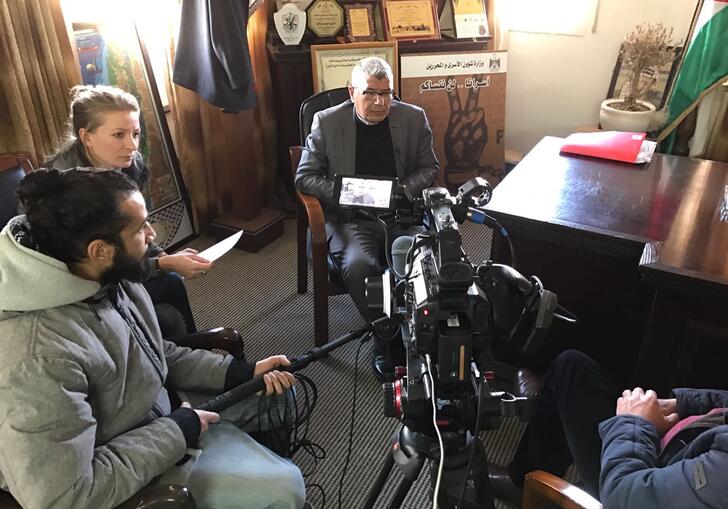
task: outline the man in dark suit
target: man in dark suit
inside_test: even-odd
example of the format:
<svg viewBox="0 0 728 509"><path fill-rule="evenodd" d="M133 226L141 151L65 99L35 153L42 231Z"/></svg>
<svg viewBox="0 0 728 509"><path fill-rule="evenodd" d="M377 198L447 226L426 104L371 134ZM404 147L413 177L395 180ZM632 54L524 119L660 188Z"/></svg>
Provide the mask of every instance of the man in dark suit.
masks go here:
<svg viewBox="0 0 728 509"><path fill-rule="evenodd" d="M384 250L391 247L384 245L384 231L380 223L356 217L351 211L340 210L334 200L334 178L335 174L395 177L416 197L434 181L440 167L432 148L432 134L424 111L418 107L393 100L393 75L390 67L384 60L374 57L361 60L353 69L349 88L350 100L317 113L314 117L310 134L307 138L295 179L298 191L316 196L323 204L329 243L330 266L340 274L361 315L369 322L377 318L383 313L368 309L365 296L365 281L366 277L382 275L384 267ZM382 379L388 378L393 371L390 347L384 338L377 338L374 365L375 374ZM390 234L390 240L410 232L395 228Z"/></svg>

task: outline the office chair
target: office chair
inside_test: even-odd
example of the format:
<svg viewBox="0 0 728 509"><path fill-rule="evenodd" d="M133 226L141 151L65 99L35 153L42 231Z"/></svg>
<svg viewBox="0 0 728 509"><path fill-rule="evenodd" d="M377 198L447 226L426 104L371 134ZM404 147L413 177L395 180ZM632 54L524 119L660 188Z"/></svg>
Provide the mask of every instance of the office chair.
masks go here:
<svg viewBox="0 0 728 509"><path fill-rule="evenodd" d="M587 493L579 488L560 478L544 471L537 470L527 474L525 479L522 509L540 509L547 507L555 506L566 509L602 509L602 504Z"/></svg>
<svg viewBox="0 0 728 509"><path fill-rule="evenodd" d="M27 154L19 153L9 153L7 154L0 154L0 230L4 227L10 219L18 215L18 203L15 193L21 180L22 180L26 173L33 171L33 167Z"/></svg>

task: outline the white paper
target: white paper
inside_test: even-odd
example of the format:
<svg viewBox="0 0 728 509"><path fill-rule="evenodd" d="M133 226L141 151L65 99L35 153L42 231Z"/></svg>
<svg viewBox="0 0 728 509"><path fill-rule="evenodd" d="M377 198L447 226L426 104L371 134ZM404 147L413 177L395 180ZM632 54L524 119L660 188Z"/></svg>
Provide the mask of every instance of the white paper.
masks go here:
<svg viewBox="0 0 728 509"><path fill-rule="evenodd" d="M657 142L649 140L644 140L641 146L635 162L639 164L640 163L650 162L652 158L656 148Z"/></svg>
<svg viewBox="0 0 728 509"><path fill-rule="evenodd" d="M243 234L243 230L241 230L205 250L198 253L198 256L205 258L211 262L216 260L222 256L235 246Z"/></svg>

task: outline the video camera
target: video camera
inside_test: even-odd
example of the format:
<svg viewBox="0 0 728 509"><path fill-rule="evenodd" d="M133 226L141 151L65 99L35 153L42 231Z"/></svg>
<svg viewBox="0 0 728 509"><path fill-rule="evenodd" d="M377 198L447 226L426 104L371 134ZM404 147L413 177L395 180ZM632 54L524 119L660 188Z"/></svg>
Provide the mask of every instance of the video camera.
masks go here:
<svg viewBox="0 0 728 509"><path fill-rule="evenodd" d="M367 300L370 307L384 312L395 324L399 323L407 355L406 372L399 368L395 382L384 385L385 415L399 418L410 430L432 435L432 401L435 386L440 428L472 432L478 412L491 421L502 415L522 415L528 412L527 404L503 393L489 393L479 406L476 395L486 376L492 340L507 341L524 353L533 353L541 344L551 323L557 304L557 295L544 289L538 277L525 278L512 267L487 261L477 266L473 265L463 250L459 225L466 220L490 226L507 235L498 223L481 209L491 199L492 189L483 178L476 178L461 186L455 198L444 188L426 188L421 198L411 199L400 192L394 200L396 221L402 226L424 221L429 224L429 232L412 237L400 237L393 242L391 267L383 276L367 279Z"/></svg>

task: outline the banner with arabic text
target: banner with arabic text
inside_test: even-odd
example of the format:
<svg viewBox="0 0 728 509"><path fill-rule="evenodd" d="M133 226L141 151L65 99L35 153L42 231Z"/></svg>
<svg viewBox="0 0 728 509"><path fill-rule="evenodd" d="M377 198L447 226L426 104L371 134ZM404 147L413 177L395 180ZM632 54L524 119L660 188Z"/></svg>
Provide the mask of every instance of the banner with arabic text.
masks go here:
<svg viewBox="0 0 728 509"><path fill-rule="evenodd" d="M453 190L466 181L476 176L484 176L494 187L504 176L504 159L505 105L507 56L505 51L492 52L476 52L413 54L402 55L400 65L402 101L420 106L425 110L433 133L433 145L441 167L437 183Z"/></svg>

